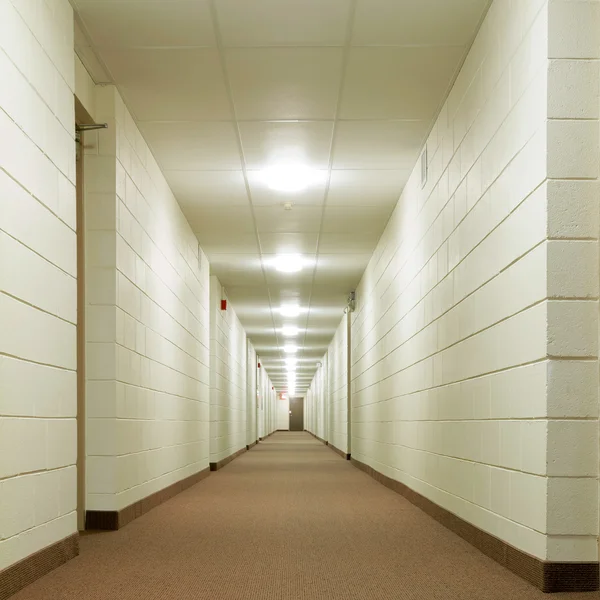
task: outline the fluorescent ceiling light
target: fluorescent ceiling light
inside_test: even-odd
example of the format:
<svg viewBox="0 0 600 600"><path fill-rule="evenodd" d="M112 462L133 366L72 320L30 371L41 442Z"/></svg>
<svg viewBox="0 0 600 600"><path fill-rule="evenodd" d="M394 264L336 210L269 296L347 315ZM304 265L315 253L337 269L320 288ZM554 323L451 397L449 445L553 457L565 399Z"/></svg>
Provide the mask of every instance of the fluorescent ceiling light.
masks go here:
<svg viewBox="0 0 600 600"><path fill-rule="evenodd" d="M295 354L298 350L297 346L289 345L288 345L284 347L284 352L290 354Z"/></svg>
<svg viewBox="0 0 600 600"><path fill-rule="evenodd" d="M276 269L281 272L288 273L293 273L301 271L304 265L304 262L301 255L297 254L290 254L288 255L281 255L274 259L273 264Z"/></svg>
<svg viewBox="0 0 600 600"><path fill-rule="evenodd" d="M296 317L300 315L301 310L298 305L285 305L280 307L279 311L282 316L287 317Z"/></svg>
<svg viewBox="0 0 600 600"><path fill-rule="evenodd" d="M284 337L294 337L298 335L299 331L300 330L296 327L291 326L287 326L282 328L282 333Z"/></svg>
<svg viewBox="0 0 600 600"><path fill-rule="evenodd" d="M313 185L323 182L326 176L326 172L312 169L302 165L281 165L271 167L261 171L261 178L271 190L290 193L295 193L303 191Z"/></svg>

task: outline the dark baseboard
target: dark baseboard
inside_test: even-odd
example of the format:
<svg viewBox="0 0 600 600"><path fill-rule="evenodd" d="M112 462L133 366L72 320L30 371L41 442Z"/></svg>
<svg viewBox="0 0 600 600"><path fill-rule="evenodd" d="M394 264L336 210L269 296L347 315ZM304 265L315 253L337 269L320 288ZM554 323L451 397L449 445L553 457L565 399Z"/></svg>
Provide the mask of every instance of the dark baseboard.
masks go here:
<svg viewBox="0 0 600 600"><path fill-rule="evenodd" d="M75 533L23 559L0 572L0 600L5 600L35 581L75 557L79 554L79 534Z"/></svg>
<svg viewBox="0 0 600 600"><path fill-rule="evenodd" d="M490 534L478 528L443 508L403 484L380 473L371 467L353 458L351 463L382 484L403 496L413 504L486 555L546 593L561 592L588 592L600 590L600 571L598 563L569 563L547 562L530 555L512 546Z"/></svg>
<svg viewBox="0 0 600 600"><path fill-rule="evenodd" d="M251 443L246 445L246 450L249 450L258 444L258 440L255 441Z"/></svg>
<svg viewBox="0 0 600 600"><path fill-rule="evenodd" d="M308 433L327 446L342 457L347 460L351 460L351 454L343 451L339 449L332 444L327 441L324 440L311 432L308 432Z"/></svg>
<svg viewBox="0 0 600 600"><path fill-rule="evenodd" d="M345 459L347 460L351 460L351 454L343 451L339 449L333 445L326 442L325 442L328 447Z"/></svg>
<svg viewBox="0 0 600 600"><path fill-rule="evenodd" d="M248 450L244 447L231 455L217 462L213 462L209 463L210 471L218 471L236 458Z"/></svg>
<svg viewBox="0 0 600 600"><path fill-rule="evenodd" d="M207 477L211 470L207 468L169 486L118 511L104 511L92 510L86 511L86 521L85 526L86 530L118 530L144 514Z"/></svg>

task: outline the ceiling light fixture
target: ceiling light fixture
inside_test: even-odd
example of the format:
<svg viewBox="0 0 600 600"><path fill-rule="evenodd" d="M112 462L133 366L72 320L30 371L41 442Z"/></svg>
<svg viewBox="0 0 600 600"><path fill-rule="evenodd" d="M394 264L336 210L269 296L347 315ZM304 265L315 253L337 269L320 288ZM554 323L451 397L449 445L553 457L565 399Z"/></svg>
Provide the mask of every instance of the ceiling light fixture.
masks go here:
<svg viewBox="0 0 600 600"><path fill-rule="evenodd" d="M290 326L286 326L281 329L283 337L294 337L298 335L299 331L300 330L296 327Z"/></svg>
<svg viewBox="0 0 600 600"><path fill-rule="evenodd" d="M278 165L266 169L261 172L262 179L270 189L281 192L290 193L295 193L303 191L312 185L322 182L324 180L326 173L301 165Z"/></svg>
<svg viewBox="0 0 600 600"><path fill-rule="evenodd" d="M295 354L298 350L297 346L289 345L283 347L284 351L284 352L288 354Z"/></svg>
<svg viewBox="0 0 600 600"><path fill-rule="evenodd" d="M280 307L279 311L282 316L287 317L296 317L300 315L301 310L298 305L285 305Z"/></svg>
<svg viewBox="0 0 600 600"><path fill-rule="evenodd" d="M301 271L303 267L303 260L300 254L291 254L289 255L281 255L276 258L273 263L277 271L285 273L293 273Z"/></svg>

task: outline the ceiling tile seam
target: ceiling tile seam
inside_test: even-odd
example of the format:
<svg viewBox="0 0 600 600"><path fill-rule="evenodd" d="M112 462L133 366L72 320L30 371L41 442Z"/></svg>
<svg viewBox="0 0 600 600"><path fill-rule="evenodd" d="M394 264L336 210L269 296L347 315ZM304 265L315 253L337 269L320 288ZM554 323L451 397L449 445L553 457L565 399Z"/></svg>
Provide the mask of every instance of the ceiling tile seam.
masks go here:
<svg viewBox="0 0 600 600"><path fill-rule="evenodd" d="M233 96L231 83L223 50L222 36L219 23L218 14L215 4L215 0L209 0L209 7L211 19L214 31L217 50L227 96L233 118L233 122L235 123L236 141L241 162L242 171L257 243L261 264L261 269L266 287L273 328L278 345L279 343L273 313L273 304L266 274L262 258L262 250L257 225L256 217L252 200L252 195L246 168L246 164L243 147L240 128L237 120L235 104Z"/></svg>
<svg viewBox="0 0 600 600"><path fill-rule="evenodd" d="M128 102L125 95L118 85L112 72L108 67L106 63L96 50L97 46L94 44L93 39L83 20L79 15L77 11L75 11L75 17L83 35L90 45L89 48L103 69L110 77L111 81L106 83L100 83L96 82L96 85L114 85L119 92L124 103L135 122L136 121L135 112Z"/></svg>
<svg viewBox="0 0 600 600"><path fill-rule="evenodd" d="M287 119L273 119L247 118L245 119L199 119L193 120L189 119L177 120L151 119L139 120L136 121L141 124L147 123L168 124L200 124L217 123L221 124L228 123L233 124L237 122L241 124L252 123L300 124L321 123L334 123L334 118ZM337 118L338 122L343 123L361 122L378 123L385 123L389 122L398 123L422 123L427 119L384 118L365 117L360 118Z"/></svg>
<svg viewBox="0 0 600 600"><path fill-rule="evenodd" d="M229 173L242 171L242 168L232 168L228 169L222 168L217 169L213 168L203 168L199 169L164 169L164 172L183 173L191 173L204 172L208 173L215 172ZM392 172L402 171L412 173L412 168L383 168L375 167L367 169L363 168L351 167L353 168L332 168L331 172L345 172L347 171L352 172L356 171L357 172L372 171L383 172L387 171ZM258 171L261 169L246 169L250 172ZM292 232L283 232L287 234ZM320 169L323 171L328 169ZM321 202L318 203L320 206Z"/></svg>
<svg viewBox="0 0 600 600"><path fill-rule="evenodd" d="M351 46L351 42L354 29L357 4L357 0L351 0L350 10L349 12L343 53L342 57L341 74L338 89L338 95L335 109L329 153L328 175L325 189L325 193L321 215L320 227L317 239L316 258L313 273L310 293L309 298L303 342L303 348L306 343L307 330L310 317L312 299L319 257L319 251L323 227L326 208L330 189L335 147L335 143L342 103Z"/></svg>
<svg viewBox="0 0 600 600"><path fill-rule="evenodd" d="M112 49L123 50L141 50L162 51L185 50L207 50L209 49L214 51L216 49L214 45L183 45L179 46L165 45L154 46L148 45L138 45L116 44L97 44L96 48L101 49L114 50Z"/></svg>
<svg viewBox="0 0 600 600"><path fill-rule="evenodd" d="M470 42L462 47L465 48L462 59L458 64L456 69L443 96L441 101L436 109L429 128L419 144L419 152L417 155L417 162L425 147L430 135L449 96L471 49L483 22L494 0L490 0L483 11L481 17ZM388 218L379 238L380 240L392 217L398 202L400 198L398 198Z"/></svg>

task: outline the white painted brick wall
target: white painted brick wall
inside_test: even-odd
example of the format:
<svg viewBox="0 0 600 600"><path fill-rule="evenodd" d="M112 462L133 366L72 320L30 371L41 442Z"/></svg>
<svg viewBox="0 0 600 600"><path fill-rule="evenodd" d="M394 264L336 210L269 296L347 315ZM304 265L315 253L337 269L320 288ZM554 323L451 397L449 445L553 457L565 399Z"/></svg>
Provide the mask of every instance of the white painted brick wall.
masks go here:
<svg viewBox="0 0 600 600"><path fill-rule="evenodd" d="M328 349L327 357L328 371L328 384L327 389L329 416L329 428L327 441L345 453L349 452L348 441L348 371L347 367L348 355L348 338L347 317L345 314Z"/></svg>
<svg viewBox="0 0 600 600"><path fill-rule="evenodd" d="M76 301L75 160L73 93L74 73L72 49L73 13L67 0L23 2L0 1L0 487L0 569L76 532Z"/></svg>
<svg viewBox="0 0 600 600"><path fill-rule="evenodd" d="M109 123L109 128L94 135L86 134L85 179L86 193L87 381L87 510L118 510L209 466L209 286L208 263L152 155L114 87L96 87L96 119Z"/></svg>
<svg viewBox="0 0 600 600"><path fill-rule="evenodd" d="M548 354L555 359L548 392L548 442L547 447L548 503L546 530L549 535L547 555L550 560L597 560L599 523L598 466L598 287L599 272L598 257L598 176L600 172L599 92L600 80L600 1L549 0L548 71L548 233L547 265L548 269ZM570 386L576 381L572 392Z"/></svg>
<svg viewBox="0 0 600 600"><path fill-rule="evenodd" d="M307 430L324 440L328 441L327 437L328 409L327 382L328 377L327 356L321 359L322 366L318 368L307 392L305 404L305 425Z"/></svg>
<svg viewBox="0 0 600 600"><path fill-rule="evenodd" d="M550 0L521 1L495 0L427 141L429 174L424 189L420 181L420 164L413 172L357 290L357 310L352 316L352 456L403 483L456 514L528 553L549 560L597 560L598 510L598 184L598 61L600 49L600 2L592 1Z"/></svg>
<svg viewBox="0 0 600 600"><path fill-rule="evenodd" d="M259 390L258 409L259 437L264 438L273 432L276 428L276 393L273 389L272 383L263 364L258 371L258 382ZM260 362L260 355L257 360Z"/></svg>
<svg viewBox="0 0 600 600"><path fill-rule="evenodd" d="M258 387L257 376L257 354L252 344L248 340L247 345L247 405L247 444L252 444L256 442L259 436L258 429L258 400L257 391Z"/></svg>
<svg viewBox="0 0 600 600"><path fill-rule="evenodd" d="M217 277L211 275L210 282L210 462L218 462L247 446L247 339L246 334L229 301L225 311L221 311L221 299L228 299Z"/></svg>

